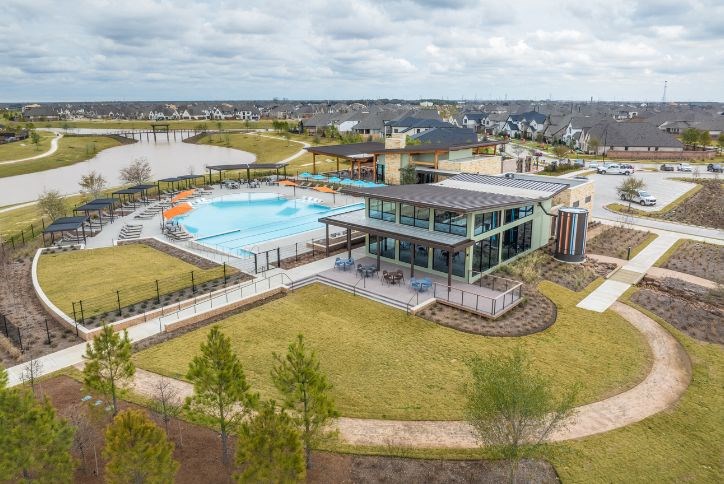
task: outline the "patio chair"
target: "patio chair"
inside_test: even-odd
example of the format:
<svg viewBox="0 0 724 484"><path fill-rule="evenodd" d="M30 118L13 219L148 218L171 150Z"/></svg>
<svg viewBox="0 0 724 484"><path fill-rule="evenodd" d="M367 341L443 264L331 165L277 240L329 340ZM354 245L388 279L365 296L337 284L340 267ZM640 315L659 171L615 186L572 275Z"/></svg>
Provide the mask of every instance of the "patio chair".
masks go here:
<svg viewBox="0 0 724 484"><path fill-rule="evenodd" d="M395 272L395 276L400 279L404 282L405 281L404 274L402 270L398 270Z"/></svg>
<svg viewBox="0 0 724 484"><path fill-rule="evenodd" d="M338 257L336 257L334 265L335 269L340 269L345 270L345 261Z"/></svg>

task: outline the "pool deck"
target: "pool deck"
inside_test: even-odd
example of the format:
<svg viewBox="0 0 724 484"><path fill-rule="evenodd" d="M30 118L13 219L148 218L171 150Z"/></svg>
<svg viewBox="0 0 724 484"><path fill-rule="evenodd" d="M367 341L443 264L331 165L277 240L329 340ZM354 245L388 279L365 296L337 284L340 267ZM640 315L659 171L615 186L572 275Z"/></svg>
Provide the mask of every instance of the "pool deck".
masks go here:
<svg viewBox="0 0 724 484"><path fill-rule="evenodd" d="M152 219L145 220L133 218L147 207L143 204L139 209L128 215L116 218L114 222L105 224L101 232L92 237L88 237L86 247L90 248L109 247L115 245L122 227L126 224L142 225L141 238L155 237L177 246L219 262L226 262L232 265L239 259L232 256L199 249L187 241L177 241L166 238L161 229L162 219L160 214ZM334 195L313 190L281 186L263 185L258 188L251 188L230 189L214 187L213 194L205 198L213 198L232 194L255 193L275 193L287 197L288 199L310 197L322 200L325 205L336 208L362 202L359 198L338 194ZM261 251L283 246L303 245L310 241L324 236L325 231L323 227L318 229L258 243L254 245L255 251Z"/></svg>

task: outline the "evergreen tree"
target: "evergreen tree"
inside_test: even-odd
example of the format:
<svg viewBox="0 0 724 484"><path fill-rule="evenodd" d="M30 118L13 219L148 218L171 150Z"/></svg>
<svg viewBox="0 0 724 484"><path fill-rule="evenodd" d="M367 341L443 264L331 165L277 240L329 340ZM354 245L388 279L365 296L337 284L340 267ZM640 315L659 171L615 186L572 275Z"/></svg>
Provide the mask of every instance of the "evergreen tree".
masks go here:
<svg viewBox="0 0 724 484"><path fill-rule="evenodd" d="M105 445L103 454L107 461L105 469L105 478L108 483L163 483L172 482L179 467L178 462L173 459L174 444L168 440L164 431L152 422L143 412L136 410L126 410L119 413L108 427L105 434Z"/></svg>
<svg viewBox="0 0 724 484"><path fill-rule="evenodd" d="M258 414L240 425L237 443L237 463L242 469L236 477L238 482L262 482L291 483L303 481L305 476L305 467L302 442L294 420L283 410L277 413L275 401L271 400L263 404Z"/></svg>
<svg viewBox="0 0 724 484"><path fill-rule="evenodd" d="M222 444L222 458L224 463L228 465L228 433L236 424L240 417L256 406L259 395L251 394L241 363L232 349L230 339L221 332L217 325L209 331L206 342L201 345L201 355L194 357L189 366L186 378L194 384L194 394L186 400L186 408L194 415L209 422L220 430Z"/></svg>
<svg viewBox="0 0 724 484"><path fill-rule="evenodd" d="M113 414L118 414L117 396L122 392L123 383L132 378L135 372L135 367L131 360L132 349L128 334L124 329L122 338L120 333L114 333L111 326L106 325L91 343L87 343L85 358L86 363L83 372L85 385L89 388L99 391L112 398Z"/></svg>
<svg viewBox="0 0 724 484"><path fill-rule="evenodd" d="M22 388L0 389L0 482L19 482L25 480L36 480L40 482L68 482L72 480L75 464L70 452L73 438L73 429L68 423L57 417L53 408L47 400L40 402L36 401L31 393Z"/></svg>
<svg viewBox="0 0 724 484"><path fill-rule="evenodd" d="M333 400L329 394L332 387L327 381L325 376L321 371L315 352L306 350L304 343L303 335L299 334L295 342L290 344L285 359L277 354L272 355L277 363L272 370L272 379L275 385L284 396L284 404L286 408L293 409L298 416L298 421L302 429L302 439L304 444L307 468L311 467L311 446L324 435L323 429L328 420L337 415Z"/></svg>

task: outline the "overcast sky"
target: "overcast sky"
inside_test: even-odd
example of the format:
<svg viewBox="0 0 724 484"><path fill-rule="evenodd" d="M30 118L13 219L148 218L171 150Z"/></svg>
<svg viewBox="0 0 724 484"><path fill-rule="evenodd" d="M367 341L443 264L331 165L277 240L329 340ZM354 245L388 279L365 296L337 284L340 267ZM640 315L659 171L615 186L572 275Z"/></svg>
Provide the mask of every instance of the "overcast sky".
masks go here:
<svg viewBox="0 0 724 484"><path fill-rule="evenodd" d="M0 102L95 100L291 99L437 98L596 99L661 100L664 80L668 80L668 100L724 100L724 0L555 0L476 1L472 0L365 0L245 1L123 0L3 0L0 11Z"/></svg>

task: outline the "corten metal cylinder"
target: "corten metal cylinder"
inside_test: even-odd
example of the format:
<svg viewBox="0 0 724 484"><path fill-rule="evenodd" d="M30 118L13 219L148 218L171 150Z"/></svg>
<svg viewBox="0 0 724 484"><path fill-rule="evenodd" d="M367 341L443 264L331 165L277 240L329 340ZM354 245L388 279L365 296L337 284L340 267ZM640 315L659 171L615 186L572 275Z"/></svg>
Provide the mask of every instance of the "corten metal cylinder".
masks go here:
<svg viewBox="0 0 724 484"><path fill-rule="evenodd" d="M571 207L560 207L556 223L556 232L554 258L566 262L581 263L585 258L585 252L588 216L588 210L583 208Z"/></svg>

